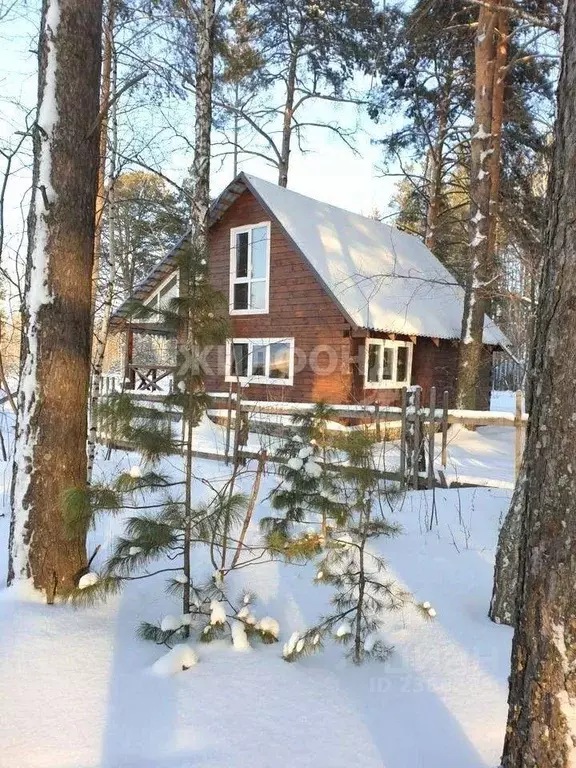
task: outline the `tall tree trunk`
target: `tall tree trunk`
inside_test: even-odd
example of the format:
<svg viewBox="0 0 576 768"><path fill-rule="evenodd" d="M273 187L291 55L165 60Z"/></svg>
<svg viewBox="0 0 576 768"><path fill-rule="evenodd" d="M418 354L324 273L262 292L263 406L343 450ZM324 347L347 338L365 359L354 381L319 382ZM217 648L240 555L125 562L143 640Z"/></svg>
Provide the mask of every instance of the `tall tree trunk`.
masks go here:
<svg viewBox="0 0 576 768"><path fill-rule="evenodd" d="M284 107L282 135L281 154L279 164L279 175L278 184L282 187L287 187L292 131L292 122L294 110L294 105L296 81L296 74L298 58L297 52L293 51L292 56L290 60L288 74L286 82L286 99Z"/></svg>
<svg viewBox="0 0 576 768"><path fill-rule="evenodd" d="M191 204L195 246L202 250L207 250L208 226L208 216L210 201L210 176L212 111L214 54L215 0L202 0L198 14L196 68L195 145L193 163L193 177L194 187Z"/></svg>
<svg viewBox="0 0 576 768"><path fill-rule="evenodd" d="M98 127L102 8L101 0L43 0L40 43L37 127L34 139L33 197L29 223L24 345L13 473L12 512L10 539L9 582L32 578L35 587L44 590L50 603L57 593L73 586L75 575L86 563L85 534L69 535L63 520L62 495L67 489L86 485L87 396L90 365L91 295L94 237L94 219L98 164Z"/></svg>
<svg viewBox="0 0 576 768"><path fill-rule="evenodd" d="M506 71L509 48L509 27L510 17L508 12L504 10L499 12L496 24L495 61L493 76L491 135L491 153L487 160L487 165L490 182L490 212L488 234L488 252L490 261L495 265L497 252L497 234L500 204L501 157L502 135L504 116L504 103L506 83ZM502 0L500 5L507 5L507 0Z"/></svg>
<svg viewBox="0 0 576 768"><path fill-rule="evenodd" d="M96 451L98 420L98 410L104 358L116 285L117 264L116 241L116 211L115 188L117 162L118 138L117 106L115 102L111 107L110 154L107 181L107 197L105 205L108 215L109 239L107 261L107 279L104 287L102 311L99 328L93 320L92 351L92 361L91 390L87 452L87 482L91 483ZM111 71L109 94L115 95L117 84L117 69L115 59Z"/></svg>
<svg viewBox="0 0 576 768"><path fill-rule="evenodd" d="M514 626L516 622L518 574L519 562L519 551L521 535L522 515L525 505L526 477L524 468L518 478L510 506L499 533L494 575L493 589L489 612L489 617L496 623Z"/></svg>
<svg viewBox="0 0 576 768"><path fill-rule="evenodd" d="M476 409L478 384L482 361L482 344L484 317L488 307L488 296L490 281L493 276L493 266L489 248L491 179L488 161L493 151L491 131L492 124L495 57L495 29L499 13L482 5L479 12L475 51L475 118L471 142L469 243L470 249L470 263L466 284L460 350L456 401L459 408Z"/></svg>
<svg viewBox="0 0 576 768"><path fill-rule="evenodd" d="M100 107L102 115L100 131L98 179L95 218L94 254L92 289L92 315L94 316L98 291L102 250L102 241L104 214L106 203L106 171L108 140L108 110L106 106L110 103L114 29L116 6L116 0L108 0L106 16L103 33L104 40L103 45Z"/></svg>
<svg viewBox="0 0 576 768"><path fill-rule="evenodd" d="M574 354L571 350L576 330L576 177L573 170L576 165L576 2L565 3L564 40L559 86L554 156L549 191L548 227L546 235L535 341L534 374L537 385L529 421L525 459L527 481L520 542L519 609L513 644L508 718L502 763L503 768L572 768L576 763L576 563L574 544L576 537L576 482L574 478L576 463L576 443L574 439Z"/></svg>
<svg viewBox="0 0 576 768"><path fill-rule="evenodd" d="M235 109L233 117L233 131L234 139L233 162L233 178L235 179L238 174L239 141L239 116L238 112L239 108L239 85L237 81L235 84Z"/></svg>
<svg viewBox="0 0 576 768"><path fill-rule="evenodd" d="M448 113L448 96L441 101L438 113L438 127L436 140L430 153L429 186L429 196L427 212L425 243L430 250L435 251L437 240L437 232L440 214L444 163L444 147L446 136Z"/></svg>
<svg viewBox="0 0 576 768"><path fill-rule="evenodd" d="M195 142L193 164L193 176L194 186L191 204L191 211L193 231L193 246L190 250L190 261L182 266L180 272L180 289L188 300L193 296L195 281L192 262L199 253L208 254L208 244L210 193L210 166L214 62L215 0L201 0L197 18L197 27L195 133ZM191 596L190 553L192 525L192 497L193 471L192 448L193 444L195 371L192 363L195 350L195 332L192 308L186 310L179 348L178 374L183 382L186 399L183 411L183 430L185 457L185 480L184 571L187 581L183 587L183 613L189 613Z"/></svg>

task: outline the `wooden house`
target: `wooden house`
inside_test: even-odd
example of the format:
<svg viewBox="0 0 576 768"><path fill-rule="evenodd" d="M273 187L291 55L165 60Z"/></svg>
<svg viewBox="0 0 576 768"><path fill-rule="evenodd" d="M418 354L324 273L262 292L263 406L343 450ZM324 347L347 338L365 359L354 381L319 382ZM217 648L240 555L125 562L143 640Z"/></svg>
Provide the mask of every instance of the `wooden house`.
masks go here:
<svg viewBox="0 0 576 768"><path fill-rule="evenodd" d="M208 392L227 392L230 384L240 380L248 400L315 402L322 399L332 403L373 402L397 404L402 386L421 385L425 402L430 386L455 394L464 293L451 274L419 239L383 223L315 200L242 172L213 203L210 214L209 273L211 282L228 297L231 334L225 348L213 348L206 356L205 380ZM168 384L175 364L175 339L157 324L129 319L131 300L160 304L179 291L177 255L183 241L161 261L113 316L113 330L127 334L125 368L132 389L161 390ZM482 404L488 408L492 351L506 348L507 339L487 316L484 329L485 364L482 376Z"/></svg>

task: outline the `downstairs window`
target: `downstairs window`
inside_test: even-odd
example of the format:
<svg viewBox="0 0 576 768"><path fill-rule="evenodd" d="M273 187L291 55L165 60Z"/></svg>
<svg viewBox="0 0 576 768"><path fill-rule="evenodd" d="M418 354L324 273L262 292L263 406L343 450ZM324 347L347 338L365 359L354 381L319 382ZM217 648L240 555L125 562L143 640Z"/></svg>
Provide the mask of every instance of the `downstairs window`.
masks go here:
<svg viewBox="0 0 576 768"><path fill-rule="evenodd" d="M278 338L280 339L233 339L227 341L226 352L226 381L233 382L239 379L242 384L251 383L257 383L281 385L292 385L294 373L294 339Z"/></svg>
<svg viewBox="0 0 576 768"><path fill-rule="evenodd" d="M411 376L413 344L409 342L384 339L371 339L366 342L365 357L364 388L396 388L410 385Z"/></svg>

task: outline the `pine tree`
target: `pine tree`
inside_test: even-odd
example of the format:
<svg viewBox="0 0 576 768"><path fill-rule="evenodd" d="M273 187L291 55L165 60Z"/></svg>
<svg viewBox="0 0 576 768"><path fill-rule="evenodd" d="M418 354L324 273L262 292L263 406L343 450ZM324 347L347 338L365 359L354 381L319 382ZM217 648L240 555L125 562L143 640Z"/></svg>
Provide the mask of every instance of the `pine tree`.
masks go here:
<svg viewBox="0 0 576 768"><path fill-rule="evenodd" d="M576 155L576 124L574 117L576 90L576 3L564 4L563 45L560 73L554 154L549 187L543 270L540 287L533 365L536 388L528 425L525 455L525 492L521 497L517 610L517 618L513 642L508 704L508 717L502 761L503 768L568 768L576 763L576 721L574 716L576 627L574 539L576 535L576 518L573 513L575 489L572 470L576 456L571 414L573 410L573 358L570 341L575 331L576 264L574 207L576 203L576 180L572 171Z"/></svg>
<svg viewBox="0 0 576 768"><path fill-rule="evenodd" d="M222 343L227 336L226 301L207 281L208 269L204 253L191 244L180 256L180 269L186 270L187 294L171 300L165 306L154 308L135 302L131 313L137 318L154 317L193 343L185 349L186 359L178 387L156 407L143 405L126 394L114 395L99 406L98 419L111 444L127 445L141 453L142 464L120 474L110 487L96 483L87 490L82 488L71 489L66 495L67 525L69 533L85 529L102 513L120 514L129 509L140 510L126 520L124 535L118 539L112 554L99 574L86 568L79 575L76 588L69 593L78 604L88 604L119 591L129 580L164 574L168 577L167 590L181 599L181 612L176 616L166 616L159 625L144 622L139 631L140 636L170 647L195 631L203 643L228 634L235 644L241 644L246 635L256 635L266 642L275 642L278 632L277 623L269 616L257 621L250 608L254 598L245 596L234 606L226 594L223 568L218 567L211 578L199 582L193 577L192 550L203 547L213 553L220 550L222 559L228 542L238 543L229 534L244 518L248 501L244 495L236 492L229 481L215 488L208 502L193 504L192 433L204 416L208 401L203 385L202 350L209 345ZM161 472L161 459L184 453L182 476L176 479ZM171 417L174 412L182 414L182 435L174 435Z"/></svg>
<svg viewBox="0 0 576 768"><path fill-rule="evenodd" d="M288 661L319 651L329 638L348 647L348 655L357 665L368 659L386 660L391 650L375 633L384 625L386 611L399 609L409 601L409 595L386 576L385 561L367 546L376 538L396 536L400 531L398 526L387 521L383 513L383 500L390 501L391 491L385 487L374 465L374 437L368 433L356 432L339 439L327 440L323 449L314 441L311 446L293 438L286 447L286 454L290 457L283 472L283 481L271 496L272 506L283 513L282 517L266 518L261 522L267 535L267 545L273 556L291 560L313 560L316 571L315 582L333 587L332 612L304 631L294 633L284 646L283 656ZM320 463L320 450L325 454L341 460L337 470ZM316 412L324 412L321 404Z"/></svg>
<svg viewBox="0 0 576 768"><path fill-rule="evenodd" d="M294 424L300 428L280 449L279 454L285 461L279 470L282 480L271 496L272 508L282 515L262 519L262 525L267 535L267 545L271 551L291 559L309 556L320 551L328 535L329 527L334 521L341 520L344 510L338 494L338 469L328 467L329 459L337 457L327 428L333 410L321 401L310 412L292 417ZM302 533L301 526L308 523L312 529ZM301 532L294 536L296 530Z"/></svg>
<svg viewBox="0 0 576 768"><path fill-rule="evenodd" d="M86 483L86 420L90 355L92 272L94 249L94 219L98 166L99 98L102 10L102 0L43 0L39 48L39 93L34 145L33 196L30 210L23 342L13 478L9 581L32 579L36 588L44 590L49 602L73 584L76 573L86 564L85 531L79 530L70 538L65 531L62 515L62 495L65 489Z"/></svg>

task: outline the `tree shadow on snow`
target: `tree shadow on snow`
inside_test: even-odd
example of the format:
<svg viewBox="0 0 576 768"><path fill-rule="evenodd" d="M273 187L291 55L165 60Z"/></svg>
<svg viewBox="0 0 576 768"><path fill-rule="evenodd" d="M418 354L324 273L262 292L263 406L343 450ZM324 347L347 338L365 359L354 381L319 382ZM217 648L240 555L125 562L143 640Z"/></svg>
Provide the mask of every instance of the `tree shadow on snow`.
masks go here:
<svg viewBox="0 0 576 768"><path fill-rule="evenodd" d="M132 766L142 768L147 765L163 768L178 768L185 765L184 758L166 758L162 756L170 752L170 745L174 738L177 718L177 702L178 688L171 679L159 679L150 674L149 666L168 649L139 640L136 636L138 623L154 614L154 607L150 605L150 592L138 581L121 595L117 613L116 628L113 646L113 661L109 679L107 719L102 737L101 768L116 768ZM139 612L138 606L144 606L146 610Z"/></svg>

